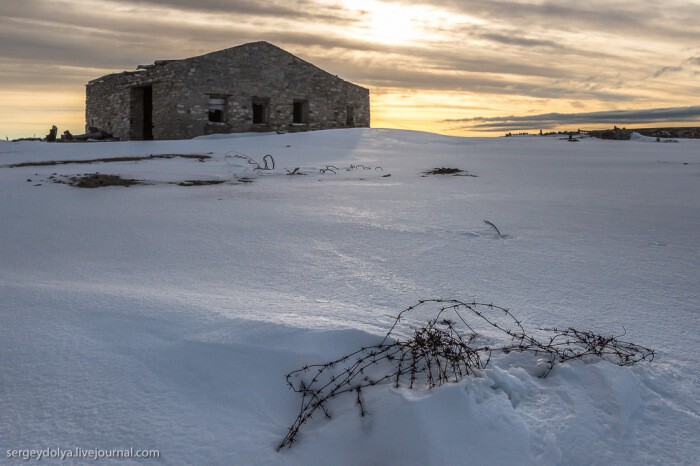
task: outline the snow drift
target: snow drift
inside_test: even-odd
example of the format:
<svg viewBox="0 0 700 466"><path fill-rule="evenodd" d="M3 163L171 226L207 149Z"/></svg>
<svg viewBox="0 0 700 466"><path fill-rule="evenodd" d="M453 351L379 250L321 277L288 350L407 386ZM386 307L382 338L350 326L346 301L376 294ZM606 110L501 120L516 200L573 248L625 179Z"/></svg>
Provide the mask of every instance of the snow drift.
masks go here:
<svg viewBox="0 0 700 466"><path fill-rule="evenodd" d="M160 450L162 462L177 464L694 464L700 462L698 305L700 266L700 143L684 140L677 144L583 140L575 145L555 138L460 139L415 132L359 129L308 133L175 141L80 144L0 143L0 318L0 405L0 456L13 449L72 448L135 448ZM299 409L298 395L286 387L284 375L307 364L323 363L382 340L398 312L422 298L489 301L509 309L530 326L575 327L624 338L657 351L655 360L624 368L602 361L570 361L555 367L547 378L538 378L537 362L514 353L495 361L476 376L430 389L379 385L363 392L367 415L361 418L352 395L333 400L331 421L316 415L306 424L293 448L275 451ZM54 181L96 172L141 180L141 185L81 189ZM18 163L157 155L202 154L208 159L174 157L116 162L8 167ZM253 170L245 160L226 157L232 150L261 162L266 153L275 158L275 170ZM476 176L423 175L436 167L456 167ZM202 186L179 182L216 179L222 183ZM497 225L501 236L483 222L485 218Z"/></svg>

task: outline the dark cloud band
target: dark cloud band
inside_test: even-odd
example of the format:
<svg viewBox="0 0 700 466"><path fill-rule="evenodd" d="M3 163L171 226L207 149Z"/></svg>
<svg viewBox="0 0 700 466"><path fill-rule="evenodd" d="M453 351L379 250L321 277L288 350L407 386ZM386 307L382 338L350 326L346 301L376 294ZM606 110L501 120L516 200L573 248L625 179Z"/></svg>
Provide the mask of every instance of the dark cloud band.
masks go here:
<svg viewBox="0 0 700 466"><path fill-rule="evenodd" d="M443 120L444 123L463 123L461 127L481 131L537 129L549 129L568 124L600 124L619 125L652 124L667 122L700 122L700 106L690 106L688 107L658 108L639 110L617 110L581 113L551 113L523 116L489 117L480 117Z"/></svg>

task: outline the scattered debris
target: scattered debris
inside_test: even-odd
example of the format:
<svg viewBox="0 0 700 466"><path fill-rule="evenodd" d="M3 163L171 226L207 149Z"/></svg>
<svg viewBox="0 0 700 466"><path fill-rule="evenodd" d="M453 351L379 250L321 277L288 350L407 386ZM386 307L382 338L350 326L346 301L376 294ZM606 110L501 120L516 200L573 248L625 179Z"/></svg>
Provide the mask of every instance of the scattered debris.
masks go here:
<svg viewBox="0 0 700 466"><path fill-rule="evenodd" d="M488 220L484 220L484 224L485 223L490 226L495 230L498 235L498 236L502 236L498 228L493 223Z"/></svg>
<svg viewBox="0 0 700 466"><path fill-rule="evenodd" d="M113 134L100 129L96 127L89 127L87 133L73 136L73 141L98 141L115 140L119 139L113 137Z"/></svg>
<svg viewBox="0 0 700 466"><path fill-rule="evenodd" d="M187 187L196 186L217 185L225 182L225 180L186 180L181 182L177 183L178 186L183 186Z"/></svg>
<svg viewBox="0 0 700 466"><path fill-rule="evenodd" d="M335 175L339 169L336 167L332 165L326 165L326 167L318 170L320 171L318 172L325 174L326 172L330 172L334 174Z"/></svg>
<svg viewBox="0 0 700 466"><path fill-rule="evenodd" d="M106 140L115 141L119 138L114 138L112 133L107 132L95 127L88 127L88 133L77 135L72 135L67 129L59 139L60 142L74 142L97 141L108 141ZM57 142L57 136L58 128L54 125L53 125L48 135L43 140L47 142Z"/></svg>
<svg viewBox="0 0 700 466"><path fill-rule="evenodd" d="M272 155L267 154L262 158L263 164L262 166L256 161L251 157L239 152L232 150L227 153L224 158L227 164L232 168L234 168L227 160L233 158L243 159L247 161L250 165L254 165L253 170L274 170L275 166L275 161Z"/></svg>
<svg viewBox="0 0 700 466"><path fill-rule="evenodd" d="M306 175L306 174L299 171L301 167L297 167L292 170L286 169L285 170L287 171L287 175Z"/></svg>
<svg viewBox="0 0 700 466"><path fill-rule="evenodd" d="M351 164L349 168L346 169L346 171L359 170L372 170L372 167L362 164L354 165L356 164ZM383 168L380 166L376 166L378 167L374 167L374 170L379 170L383 171Z"/></svg>

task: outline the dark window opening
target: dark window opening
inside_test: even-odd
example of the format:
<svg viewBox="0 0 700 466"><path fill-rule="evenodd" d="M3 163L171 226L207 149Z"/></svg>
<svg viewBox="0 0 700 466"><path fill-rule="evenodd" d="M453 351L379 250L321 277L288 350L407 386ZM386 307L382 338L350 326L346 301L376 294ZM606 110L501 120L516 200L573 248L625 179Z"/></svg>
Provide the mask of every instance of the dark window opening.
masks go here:
<svg viewBox="0 0 700 466"><path fill-rule="evenodd" d="M299 100L293 102L293 124L308 124L309 109L309 105L308 101L303 101Z"/></svg>
<svg viewBox="0 0 700 466"><path fill-rule="evenodd" d="M346 126L353 126L355 125L354 114L354 107L349 106L347 109Z"/></svg>
<svg viewBox="0 0 700 466"><path fill-rule="evenodd" d="M219 123L223 122L223 113L222 111L217 109L215 110L210 109L209 112L209 121L212 122Z"/></svg>
<svg viewBox="0 0 700 466"><path fill-rule="evenodd" d="M253 112L253 124L268 124L269 116L269 99L263 98L253 98L252 106Z"/></svg>
<svg viewBox="0 0 700 466"><path fill-rule="evenodd" d="M209 121L211 122L220 123L224 122L225 97L212 95L209 98Z"/></svg>

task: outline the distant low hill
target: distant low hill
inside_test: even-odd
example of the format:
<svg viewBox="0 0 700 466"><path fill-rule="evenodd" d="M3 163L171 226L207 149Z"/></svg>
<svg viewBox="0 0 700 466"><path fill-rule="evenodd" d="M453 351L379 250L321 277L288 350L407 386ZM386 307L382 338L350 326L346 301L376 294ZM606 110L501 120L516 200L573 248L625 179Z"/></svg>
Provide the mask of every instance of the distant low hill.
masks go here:
<svg viewBox="0 0 700 466"><path fill-rule="evenodd" d="M661 138L671 138L700 139L700 127L683 127L661 128L638 128L634 129L620 128L616 127L612 129L602 130L597 130L585 131L592 136L603 139L629 140L633 132L641 134L645 136Z"/></svg>

